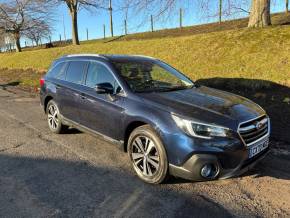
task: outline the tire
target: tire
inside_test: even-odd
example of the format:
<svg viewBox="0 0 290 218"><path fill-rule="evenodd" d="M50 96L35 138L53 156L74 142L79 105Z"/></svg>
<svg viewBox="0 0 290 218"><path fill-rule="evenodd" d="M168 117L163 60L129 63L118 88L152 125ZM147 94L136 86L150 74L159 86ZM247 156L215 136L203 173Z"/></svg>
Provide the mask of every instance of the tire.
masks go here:
<svg viewBox="0 0 290 218"><path fill-rule="evenodd" d="M154 130L150 125L145 125L137 128L132 132L129 138L128 143L128 154L132 164L133 168L140 179L148 183L155 184L159 184L165 181L167 177L168 173L168 162L166 152L162 142L159 137Z"/></svg>
<svg viewBox="0 0 290 218"><path fill-rule="evenodd" d="M47 105L46 110L48 124L49 128L53 133L58 134L63 133L68 127L62 124L61 118L60 117L60 113L57 104L52 100L50 100Z"/></svg>

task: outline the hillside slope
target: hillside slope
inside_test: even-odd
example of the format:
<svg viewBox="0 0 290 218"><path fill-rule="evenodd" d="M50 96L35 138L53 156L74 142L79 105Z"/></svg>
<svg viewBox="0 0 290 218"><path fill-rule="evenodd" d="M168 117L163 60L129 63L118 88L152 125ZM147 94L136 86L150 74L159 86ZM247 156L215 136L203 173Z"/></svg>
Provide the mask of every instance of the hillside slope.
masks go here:
<svg viewBox="0 0 290 218"><path fill-rule="evenodd" d="M116 41L108 43L98 42L76 46L69 46L61 48L44 49L20 53L0 54L0 68L19 68L23 69L32 68L38 71L46 71L53 60L63 55L75 53L89 53L130 54L139 54L152 56L164 60L182 71L194 80L204 78L221 77L259 79L272 81L284 85L290 86L290 26L280 26L261 29L242 29L218 32L181 37L144 40Z"/></svg>

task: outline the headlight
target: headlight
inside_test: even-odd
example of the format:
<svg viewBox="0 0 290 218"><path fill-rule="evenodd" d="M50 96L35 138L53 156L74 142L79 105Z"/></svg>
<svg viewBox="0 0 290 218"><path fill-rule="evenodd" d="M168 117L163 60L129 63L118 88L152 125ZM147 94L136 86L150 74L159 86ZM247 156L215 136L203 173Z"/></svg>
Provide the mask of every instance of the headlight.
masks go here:
<svg viewBox="0 0 290 218"><path fill-rule="evenodd" d="M180 128L186 133L192 136L202 138L209 139L215 136L224 137L225 137L228 135L229 129L224 127L207 124L197 122L189 120L184 119L172 114L171 116L179 128Z"/></svg>

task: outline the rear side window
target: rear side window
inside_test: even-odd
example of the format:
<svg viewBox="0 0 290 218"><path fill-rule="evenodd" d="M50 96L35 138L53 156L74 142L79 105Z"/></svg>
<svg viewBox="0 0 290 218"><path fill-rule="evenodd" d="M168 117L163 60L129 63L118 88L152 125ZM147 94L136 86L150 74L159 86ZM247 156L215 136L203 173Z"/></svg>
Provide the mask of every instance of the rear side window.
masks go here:
<svg viewBox="0 0 290 218"><path fill-rule="evenodd" d="M116 81L114 77L111 73L104 65L97 63L92 62L89 64L88 71L86 81L86 85L93 88L94 87L98 84L103 83L109 83L114 87Z"/></svg>
<svg viewBox="0 0 290 218"><path fill-rule="evenodd" d="M53 78L60 79L64 80L65 78L65 71L67 64L64 62L58 64L50 70L47 74L48 77Z"/></svg>
<svg viewBox="0 0 290 218"><path fill-rule="evenodd" d="M73 83L80 84L82 83L84 73L84 69L86 65L86 62L84 61L73 61L71 62L70 62L68 67L66 76L66 80Z"/></svg>

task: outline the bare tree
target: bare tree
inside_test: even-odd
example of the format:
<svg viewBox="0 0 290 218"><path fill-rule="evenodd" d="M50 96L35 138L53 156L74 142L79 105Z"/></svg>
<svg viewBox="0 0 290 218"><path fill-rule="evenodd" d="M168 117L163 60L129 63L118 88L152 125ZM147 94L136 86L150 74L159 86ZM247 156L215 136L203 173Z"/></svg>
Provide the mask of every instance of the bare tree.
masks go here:
<svg viewBox="0 0 290 218"><path fill-rule="evenodd" d="M220 24L223 17L229 17L237 15L244 13L249 14L250 0L199 0L193 2L192 0L183 1L181 0L123 0L125 6L127 4L127 8L136 11L139 16L142 12L142 15L148 18L152 13L154 16L154 20L159 19L162 17L169 18L174 17L172 16L176 11L178 6L187 4L189 8L190 7L197 7L201 9L199 10L205 17L210 18L217 17ZM126 6L122 7L126 9Z"/></svg>
<svg viewBox="0 0 290 218"><path fill-rule="evenodd" d="M271 25L270 10L270 0L252 0L252 3L248 27L262 27Z"/></svg>
<svg viewBox="0 0 290 218"><path fill-rule="evenodd" d="M15 41L13 35L9 33L6 33L4 29L0 30L0 49L3 51L10 51L10 52L14 49L15 43Z"/></svg>
<svg viewBox="0 0 290 218"><path fill-rule="evenodd" d="M1 29L0 30L0 52L4 51L6 45L5 42L5 30Z"/></svg>
<svg viewBox="0 0 290 218"><path fill-rule="evenodd" d="M159 17L162 15L171 14L174 9L176 9L177 4L178 2L182 2L182 0L124 0L123 7L124 8L128 10L131 9L137 13L140 14L141 12L146 16L153 14L155 18Z"/></svg>
<svg viewBox="0 0 290 218"><path fill-rule="evenodd" d="M214 13L210 15L209 16L209 17L213 17L218 16L219 18L219 22L221 22L221 15L226 16L233 16L234 14L247 13L250 15L249 20L248 27L262 27L271 25L270 10L270 0L251 0L251 2L248 0L218 0L219 2L219 8L218 13ZM201 10L207 11L211 13L212 13L212 4L211 0L200 0L202 8ZM223 2L226 4L221 4ZM288 1L290 0L285 0Z"/></svg>
<svg viewBox="0 0 290 218"><path fill-rule="evenodd" d="M286 12L287 14L289 11L289 0L285 0Z"/></svg>
<svg viewBox="0 0 290 218"><path fill-rule="evenodd" d="M124 12L124 16L126 20L131 19L127 17L132 17L134 20L137 15L140 21L139 24L135 27L137 31L137 29L145 25L149 20L151 23L151 30L155 22L162 21L167 21L175 17L175 15L178 15L180 9L179 5L191 2L191 0L114 0L116 1L115 5L117 5L116 10Z"/></svg>
<svg viewBox="0 0 290 218"><path fill-rule="evenodd" d="M217 17L220 24L222 22L222 18L232 18L237 15L239 16L242 14L250 14L249 10L250 6L250 1L252 0L217 0L214 2L211 0L198 0L198 5L196 6L200 8L200 12L203 13L204 16L208 18L213 18Z"/></svg>
<svg viewBox="0 0 290 218"><path fill-rule="evenodd" d="M34 28L41 22L48 23L52 15L51 10L51 6L47 1L43 0L8 0L0 2L0 28L4 29L6 33L10 33L14 38L16 45L16 51L21 53L21 48L20 39L22 34Z"/></svg>
<svg viewBox="0 0 290 218"><path fill-rule="evenodd" d="M108 9L104 7L104 0L56 0L56 2L63 3L64 3L67 5L72 21L72 40L74 45L79 45L78 26L78 13L81 8L88 10L100 8L104 9Z"/></svg>
<svg viewBox="0 0 290 218"><path fill-rule="evenodd" d="M41 40L41 39L45 38L48 39L51 33L51 29L50 24L49 26L46 22L40 21L33 21L37 23L34 26L33 24L33 28L31 28L24 32L24 34L26 38L31 40L35 42L36 46L38 46Z"/></svg>

